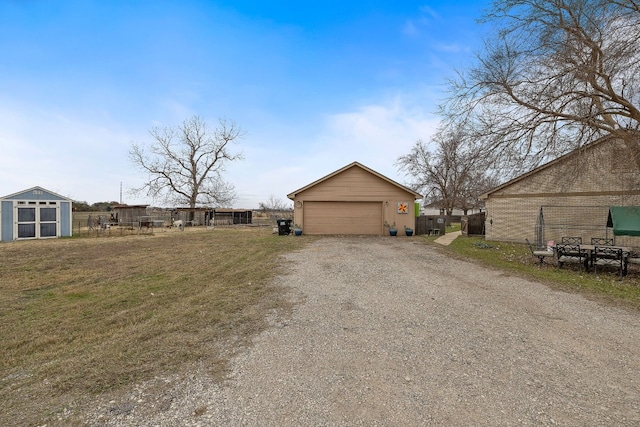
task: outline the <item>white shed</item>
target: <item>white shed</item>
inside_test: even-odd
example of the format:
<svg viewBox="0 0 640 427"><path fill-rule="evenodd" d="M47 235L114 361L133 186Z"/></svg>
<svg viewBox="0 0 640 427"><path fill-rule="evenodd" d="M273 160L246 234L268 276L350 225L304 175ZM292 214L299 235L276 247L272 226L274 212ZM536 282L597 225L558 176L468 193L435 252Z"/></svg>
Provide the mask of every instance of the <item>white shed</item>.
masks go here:
<svg viewBox="0 0 640 427"><path fill-rule="evenodd" d="M72 235L72 200L49 191L40 187L34 187L29 189L5 196L0 198L0 241L10 241L19 240L64 237Z"/></svg>

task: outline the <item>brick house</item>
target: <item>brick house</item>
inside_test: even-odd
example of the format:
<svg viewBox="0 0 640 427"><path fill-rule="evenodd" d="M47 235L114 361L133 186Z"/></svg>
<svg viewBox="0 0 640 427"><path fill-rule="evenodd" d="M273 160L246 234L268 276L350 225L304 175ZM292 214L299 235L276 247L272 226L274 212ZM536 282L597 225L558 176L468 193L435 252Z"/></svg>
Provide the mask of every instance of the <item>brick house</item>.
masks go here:
<svg viewBox="0 0 640 427"><path fill-rule="evenodd" d="M585 242L592 237L613 237L612 230L606 226L610 206L623 206L640 205L640 167L622 141L611 137L603 137L580 149L551 161L499 186L480 196L486 202L486 240L523 242L526 238L532 241L560 240L561 236L581 236ZM616 236L616 244L640 247L639 237Z"/></svg>

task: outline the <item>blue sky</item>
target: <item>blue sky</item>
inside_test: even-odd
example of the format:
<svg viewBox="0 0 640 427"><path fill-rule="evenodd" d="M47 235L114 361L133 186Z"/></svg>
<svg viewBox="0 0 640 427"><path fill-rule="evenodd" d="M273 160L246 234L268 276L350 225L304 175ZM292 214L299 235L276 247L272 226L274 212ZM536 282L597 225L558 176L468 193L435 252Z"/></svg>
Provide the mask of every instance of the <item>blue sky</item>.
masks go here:
<svg viewBox="0 0 640 427"><path fill-rule="evenodd" d="M289 202L285 195L356 160L402 184L408 179L393 166L397 158L409 152L417 139L428 140L437 126L436 106L445 95L444 81L473 60L473 54L481 47L482 28L476 22L489 1L324 1L320 2L224 0L214 1L92 1L0 0L0 197L38 185L67 197L91 203L120 200L121 182L123 203L159 204L148 198L130 196L128 189L141 185L145 176L137 172L126 156L131 144L152 142L148 130L155 126L176 126L196 114L214 126L220 117L235 121L247 134L235 147L245 159L228 165L225 178L235 186L238 197L234 207L255 208L271 196Z"/></svg>

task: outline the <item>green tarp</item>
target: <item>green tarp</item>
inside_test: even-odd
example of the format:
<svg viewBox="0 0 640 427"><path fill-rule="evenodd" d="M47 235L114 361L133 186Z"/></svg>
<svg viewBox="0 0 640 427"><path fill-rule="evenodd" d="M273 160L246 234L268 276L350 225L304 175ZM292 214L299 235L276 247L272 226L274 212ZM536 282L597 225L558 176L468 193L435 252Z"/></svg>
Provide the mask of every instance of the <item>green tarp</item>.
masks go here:
<svg viewBox="0 0 640 427"><path fill-rule="evenodd" d="M630 236L640 236L640 206L610 206L607 222L607 227L613 228L613 232L615 236L621 236L625 235Z"/></svg>

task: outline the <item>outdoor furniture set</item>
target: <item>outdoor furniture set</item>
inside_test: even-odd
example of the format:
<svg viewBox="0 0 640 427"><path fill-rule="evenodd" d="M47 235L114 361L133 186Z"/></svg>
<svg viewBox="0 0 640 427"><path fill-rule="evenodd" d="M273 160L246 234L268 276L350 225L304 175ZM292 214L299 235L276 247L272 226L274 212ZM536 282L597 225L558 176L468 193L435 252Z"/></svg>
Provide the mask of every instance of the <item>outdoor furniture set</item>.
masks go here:
<svg viewBox="0 0 640 427"><path fill-rule="evenodd" d="M594 273L603 268L613 268L619 271L620 279L627 274L628 264L635 264L640 265L640 254L634 253L629 247L615 246L613 239L607 238L592 238L590 244L582 244L582 237L562 237L561 243L556 244L550 241L546 249L536 248L527 240L526 240L532 255L538 257L540 264L545 263L546 257L557 257L557 267L561 269L563 265L569 263L578 265L579 271L593 269Z"/></svg>

